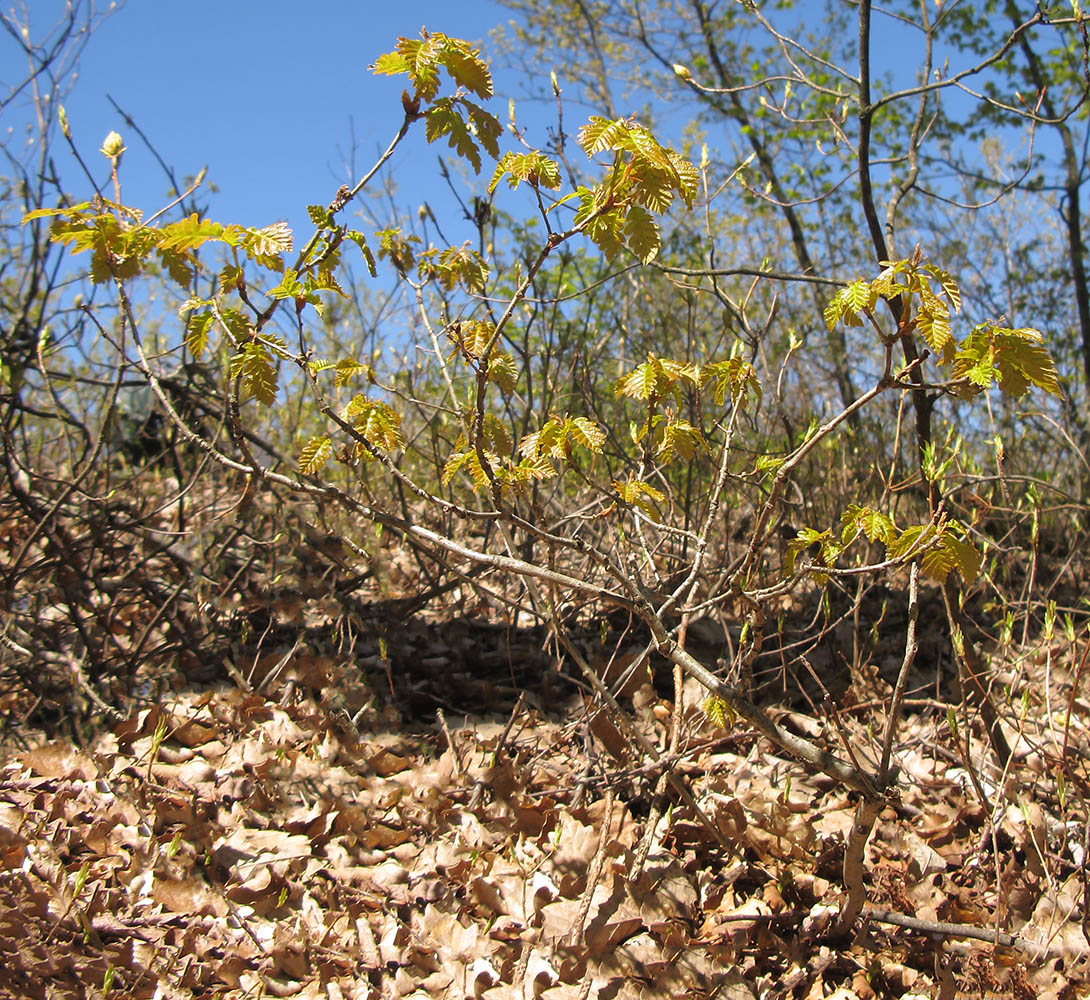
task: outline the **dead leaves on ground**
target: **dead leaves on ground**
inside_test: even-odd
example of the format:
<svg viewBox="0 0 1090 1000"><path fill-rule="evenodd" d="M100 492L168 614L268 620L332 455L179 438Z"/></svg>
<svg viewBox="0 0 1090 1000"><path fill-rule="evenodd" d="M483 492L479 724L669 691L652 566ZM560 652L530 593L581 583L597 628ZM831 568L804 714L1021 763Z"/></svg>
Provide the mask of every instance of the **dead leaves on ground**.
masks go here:
<svg viewBox="0 0 1090 1000"><path fill-rule="evenodd" d="M0 993L27 998L89 997L496 998L798 997L928 996L947 968L967 991L1077 997L1087 970L1075 812L1064 821L1044 797L1008 806L989 845L981 843L987 824L954 762L927 754L922 723L902 751L905 798L881 820L868 855L873 905L925 918L992 926L994 919L1031 941L1032 955L998 951L977 941L939 940L871 922L852 943L823 940L837 913L840 852L855 804L825 778L804 776L786 762L743 743L719 741L680 768L706 815L736 848L726 857L699 819L669 800L654 809L655 781L633 778L589 785L582 809L565 804L588 767L577 727L526 715L503 752L500 721L454 732L455 747L438 751L432 739L375 732L351 742L318 703L303 698L283 706L255 693L227 690L184 697L132 717L84 752L55 742L23 753L0 771Z"/></svg>

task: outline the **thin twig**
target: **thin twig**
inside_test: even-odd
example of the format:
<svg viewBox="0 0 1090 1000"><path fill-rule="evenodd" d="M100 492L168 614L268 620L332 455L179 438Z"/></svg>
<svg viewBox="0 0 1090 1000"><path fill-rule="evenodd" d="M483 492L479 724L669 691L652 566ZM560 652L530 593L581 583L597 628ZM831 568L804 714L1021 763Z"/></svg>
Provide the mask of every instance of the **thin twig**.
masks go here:
<svg viewBox="0 0 1090 1000"><path fill-rule="evenodd" d="M1000 946L1028 951L1032 945L1023 938L1012 934L968 924L924 920L895 912L867 907L863 914L865 919L888 924L943 937L960 937L989 942Z"/></svg>
<svg viewBox="0 0 1090 1000"><path fill-rule="evenodd" d="M504 751L514 724L525 704L526 694L523 690L517 699L504 729L490 759L490 768L496 768L500 756ZM467 807L467 811L473 811L479 804L488 785L487 778L482 776L475 782Z"/></svg>
<svg viewBox="0 0 1090 1000"><path fill-rule="evenodd" d="M901 708L907 686L908 676L917 653L918 643L916 631L919 611L918 602L918 584L919 566L917 562L913 562L910 567L908 613L908 621L906 635L904 656L896 682L888 714L878 775L879 785L884 785L889 779L891 755L899 721Z"/></svg>

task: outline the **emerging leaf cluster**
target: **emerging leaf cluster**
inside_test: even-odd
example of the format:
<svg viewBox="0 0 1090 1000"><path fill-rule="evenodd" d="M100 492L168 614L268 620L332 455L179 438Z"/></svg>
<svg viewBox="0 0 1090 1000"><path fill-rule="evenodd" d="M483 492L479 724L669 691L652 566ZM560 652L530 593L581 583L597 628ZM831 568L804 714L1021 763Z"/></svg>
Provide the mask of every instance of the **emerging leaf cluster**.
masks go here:
<svg viewBox="0 0 1090 1000"><path fill-rule="evenodd" d="M887 561L908 561L919 557L921 570L927 577L942 582L955 568L967 582L972 582L980 573L983 557L967 538L963 525L952 519L900 529L887 514L867 506L850 504L842 515L839 536L830 531L803 527L786 546L782 568L786 575L794 574L800 553L812 549L819 566L831 568L843 552L861 536L871 543L880 542L884 547ZM820 581L828 577L818 567L811 572Z"/></svg>
<svg viewBox="0 0 1090 1000"><path fill-rule="evenodd" d="M913 258L883 263L883 270L872 280L859 279L848 284L837 293L824 310L824 319L830 331L841 321L847 326L863 326L864 316L874 320L874 311L878 300L899 300L903 316L901 328L904 333L913 327L920 331L928 345L944 364L953 361L954 342L951 330L951 315L961 310L960 288L950 274L941 268L920 259L918 253Z"/></svg>
<svg viewBox="0 0 1090 1000"><path fill-rule="evenodd" d="M492 77L487 62L480 58L480 50L464 40L450 37L441 33L430 33L424 30L418 40L399 36L395 50L379 56L370 69L376 75L407 75L413 85L415 97L426 102L432 101L438 93L441 69L445 70L457 86L486 99L491 98L493 93Z"/></svg>
<svg viewBox="0 0 1090 1000"><path fill-rule="evenodd" d="M449 484L460 470L468 473L475 489L480 492L491 492L501 495L509 489L519 494L530 482L555 478L556 470L546 457L528 454L516 462L511 455L511 442L505 426L493 417L487 415L479 448L470 445L466 434L459 437L455 451L443 466L442 479L444 485Z"/></svg>
<svg viewBox="0 0 1090 1000"><path fill-rule="evenodd" d="M561 185L559 164L539 151L534 150L526 153L516 153L512 151L505 153L498 163L488 188L490 194L494 191L500 180L506 177L507 183L512 190L517 189L521 183L526 183L536 190L543 188L558 190Z"/></svg>
<svg viewBox="0 0 1090 1000"><path fill-rule="evenodd" d="M455 451L443 469L443 483L448 484L460 470L468 473L476 490L482 491L493 488L520 490L531 481L551 479L559 474L554 462L571 460L573 448L579 448L593 454L600 454L606 438L605 432L592 420L582 417L553 416L538 430L525 435L515 450L504 425L493 417L486 414L480 448L488 465L486 470L477 448L469 446L467 434L460 437ZM517 462L510 456L514 449L521 457Z"/></svg>
<svg viewBox="0 0 1090 1000"><path fill-rule="evenodd" d="M399 414L383 401L373 399L357 393L343 409L341 419L352 427L354 438L351 444L338 455L346 464L373 461L379 453L391 453L403 449L405 442ZM329 435L317 435L309 438L299 451L298 466L301 474L314 476L319 474L333 456L333 441ZM337 378L341 378L340 364Z"/></svg>
<svg viewBox="0 0 1090 1000"><path fill-rule="evenodd" d="M839 321L848 326L861 326L865 317L875 323L874 310L879 299L899 299L902 311L899 334L905 334L918 330L941 365L953 364L954 384L951 391L966 399L997 385L1004 394L1018 398L1033 385L1057 396L1061 394L1058 373L1038 331L1030 328L1010 329L991 322L980 323L958 344L951 329L951 315L961 310L960 288L948 271L920 259L918 251L913 258L886 263L878 276L869 282L861 278L841 288L824 309L824 320L831 331Z"/></svg>
<svg viewBox="0 0 1090 1000"><path fill-rule="evenodd" d="M605 432L593 421L584 417L560 417L554 416L537 431L527 434L519 444L519 451L522 455L543 460L565 460L570 458L573 446L577 446L595 454L601 453L606 437Z"/></svg>
<svg viewBox="0 0 1090 1000"><path fill-rule="evenodd" d="M658 401L670 395L680 406L682 389L687 386L697 391L714 382L714 399L717 405L723 405L729 394L733 406L745 407L749 401L760 402L762 390L753 366L736 356L724 361L701 364L685 363L649 354L647 360L617 380L613 389L617 395L640 400Z"/></svg>
<svg viewBox="0 0 1090 1000"><path fill-rule="evenodd" d="M631 119L609 119L595 115L580 132L577 139L589 158L611 152L611 163L605 179L593 188L581 187L574 193L579 202L574 221L610 260L625 247L644 263L654 258L661 247L661 237L652 213L661 214L667 211L677 195L690 208L697 189L699 176L696 167L673 149L661 145L651 132Z"/></svg>
<svg viewBox="0 0 1090 1000"><path fill-rule="evenodd" d="M637 508L649 517L659 517L655 505L664 505L668 499L664 493L643 480L631 477L625 481L614 480L612 486L623 506Z"/></svg>
<svg viewBox="0 0 1090 1000"><path fill-rule="evenodd" d="M351 423L357 434L365 440L366 444L358 442L353 456L365 460L373 458L372 449L376 448L386 452L394 452L404 447L405 440L401 430L401 419L398 413L383 401L371 399L361 394L356 394L344 409L344 419Z"/></svg>
<svg viewBox="0 0 1090 1000"><path fill-rule="evenodd" d="M450 247L440 251L428 250L420 255L419 270L423 276L437 278L442 288L449 291L460 285L471 293L480 294L484 292L489 273L488 266L479 253L466 246Z"/></svg>
<svg viewBox="0 0 1090 1000"><path fill-rule="evenodd" d="M484 375L485 381L497 384L506 395L514 391L519 372L516 362L509 354L495 350L496 328L493 323L483 320L461 320L450 324L446 329L447 336L455 346L450 358L460 356L471 365L478 375Z"/></svg>
<svg viewBox="0 0 1090 1000"><path fill-rule="evenodd" d="M293 299L298 307L307 304L322 312L321 292L331 291L343 295L334 273L340 261L337 245L344 236L359 244L372 271L374 262L363 235L340 226L330 231L299 272L285 264L284 256L293 250L293 232L283 221L261 228L225 225L193 215L157 226L144 225L139 212L100 198L88 202L27 213L23 222L52 217L51 240L70 247L72 254L91 252L89 275L94 284L130 281L155 266L184 291L191 289L199 267L198 250L213 242L229 248L231 257L218 274L219 294L210 298L187 297L178 311L186 319L185 344L195 358L200 359L209 347L212 330L218 323L235 352L229 363L230 376L240 381L241 397L272 406L278 390L277 362L291 356L280 339L257 330L243 311L225 303L224 296L246 288L245 267L247 262L281 277L278 283L265 292L272 299ZM329 210L320 210L323 224L333 224ZM312 205L312 219L318 210Z"/></svg>
<svg viewBox="0 0 1090 1000"><path fill-rule="evenodd" d="M24 215L23 223L52 216L50 235L53 242L68 246L73 254L91 251L89 275L93 283L100 284L112 280L125 281L143 274L150 262L156 261L176 284L185 289L192 283L197 263L196 251L210 240L239 250L262 267L279 272L285 270L282 254L292 249L292 232L283 222L257 230L236 225L224 226L194 215L157 227L142 225L140 213L105 199L98 199L64 207L37 209Z"/></svg>
<svg viewBox="0 0 1090 1000"><path fill-rule="evenodd" d="M483 294L489 275L488 264L479 253L469 248L468 244L441 249L433 247L418 251L417 246L422 240L413 234L404 235L398 227L376 231L379 242L379 258L388 260L403 277L414 269L422 280L435 279L444 290L450 291L459 286L474 294Z"/></svg>
<svg viewBox="0 0 1090 1000"><path fill-rule="evenodd" d="M716 726L721 729L727 729L732 728L736 720L736 716L730 704L717 696L711 694L703 703L703 709L708 719Z"/></svg>
<svg viewBox="0 0 1090 1000"><path fill-rule="evenodd" d="M760 383L752 366L738 357L702 365L681 362L649 354L647 360L617 380L613 389L617 395L648 402L647 414L643 422L630 428L633 443L641 444L648 456L666 464L677 458L689 461L708 446L700 430L671 411L664 413L655 412L659 403L666 399L672 399L675 410L681 408L683 390L698 392L710 383L714 385L713 395L716 405L722 406L729 394L732 406L742 408L751 400L759 400L761 395Z"/></svg>
<svg viewBox="0 0 1090 1000"><path fill-rule="evenodd" d="M291 357L282 340L268 335L254 338L243 343L237 353L230 359L229 372L231 378L239 380L242 399L254 398L264 406L271 407L275 402L278 389L278 378L276 360Z"/></svg>
<svg viewBox="0 0 1090 1000"><path fill-rule="evenodd" d="M614 192L618 197L643 206L658 214L665 213L677 193L690 209L697 190L699 175L694 165L671 148L662 146L650 131L631 119L609 119L593 115L590 122L581 129L577 140L589 158L604 152L612 152L614 156L614 171L610 179L616 186Z"/></svg>
<svg viewBox="0 0 1090 1000"><path fill-rule="evenodd" d="M446 135L450 147L471 163L476 173L480 172L482 164L480 145L495 159L499 157L498 140L504 129L496 117L478 105L462 97L447 97L436 100L425 116L426 139L430 143Z"/></svg>
<svg viewBox="0 0 1090 1000"><path fill-rule="evenodd" d="M493 96L492 77L487 63L480 56L480 50L464 40L442 34L423 31L420 39L399 38L395 49L378 57L370 69L377 75L407 75L413 86L413 95L406 93L403 99L408 116L419 116L421 104L431 105L423 112L428 143L445 136L451 148L468 161L479 174L482 165L480 147L495 159L499 157L498 140L504 129L495 116L463 95L466 91L485 99ZM445 70L459 91L453 96L438 98L441 70Z"/></svg>
<svg viewBox="0 0 1090 1000"><path fill-rule="evenodd" d="M1021 398L1033 385L1055 396L1062 396L1058 372L1039 331L1031 328L1010 329L989 323L977 324L957 349L953 369L954 378L961 383L955 390L962 398L969 398L997 383L1005 395Z"/></svg>

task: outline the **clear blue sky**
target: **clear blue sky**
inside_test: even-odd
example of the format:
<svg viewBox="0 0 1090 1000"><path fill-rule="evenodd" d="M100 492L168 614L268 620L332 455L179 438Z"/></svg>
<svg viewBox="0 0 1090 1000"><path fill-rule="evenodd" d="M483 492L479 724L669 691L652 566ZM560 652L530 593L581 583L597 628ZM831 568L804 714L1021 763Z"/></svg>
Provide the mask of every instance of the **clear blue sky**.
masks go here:
<svg viewBox="0 0 1090 1000"><path fill-rule="evenodd" d="M122 132L128 148L122 166L124 201L150 211L163 205L169 183L136 136L129 133L107 99L108 94L132 117L180 177L209 166L209 178L219 189L209 213L219 221L261 226L286 218L301 239L307 233L306 203L329 203L339 185L349 180L345 165L352 146L350 122L354 123L358 171L366 170L400 125L403 78L373 77L367 67L378 55L393 48L398 35L416 36L422 27L480 42L488 54L488 31L505 19L505 12L490 0L396 0L390 3L373 0L193 0L181 5L153 0L131 0L99 26L83 56L78 82L66 103L73 134L87 162L105 168L97 149L110 128ZM427 147L422 126L393 163L401 205L414 207L436 193L436 157L446 144ZM61 0L30 0L31 20L43 26L64 6ZM73 188L82 178L72 164L62 164L62 174ZM507 101L499 100L492 109L505 120Z"/></svg>
<svg viewBox="0 0 1090 1000"><path fill-rule="evenodd" d="M373 77L367 67L378 55L392 48L398 35L416 35L422 27L479 41L489 57L488 32L510 16L495 0L278 0L193 0L181 5L159 0L130 0L98 27L85 52L78 82L66 102L73 133L85 158L105 179L107 166L97 151L108 130L121 130L129 147L123 166L124 200L150 213L165 204L169 183L137 137L128 131L106 98L109 94L137 123L180 177L209 166L208 177L218 188L209 212L217 220L261 227L284 218L303 240L309 231L304 207L309 203L328 203L339 185L350 180L345 162L352 151L351 122L356 134L356 176L368 167L400 125L402 78ZM398 206L411 212L425 199L439 212L450 200L436 171L437 156L448 151L444 142L428 147L419 125L387 170L398 180ZM899 38L897 24L881 18L875 50L891 57L877 68L900 70L906 84L915 72L918 40ZM544 146L552 109L520 102L519 121L531 127L530 142ZM491 109L506 121L507 96L523 93L528 83L492 63L499 95ZM64 8L64 0L27 0L32 24L44 30ZM58 147L60 172L74 197L85 195L85 182L71 158ZM583 109L569 105L568 128L577 128ZM16 77L18 68L0 64L0 81ZM470 234L450 231L447 238L456 243Z"/></svg>

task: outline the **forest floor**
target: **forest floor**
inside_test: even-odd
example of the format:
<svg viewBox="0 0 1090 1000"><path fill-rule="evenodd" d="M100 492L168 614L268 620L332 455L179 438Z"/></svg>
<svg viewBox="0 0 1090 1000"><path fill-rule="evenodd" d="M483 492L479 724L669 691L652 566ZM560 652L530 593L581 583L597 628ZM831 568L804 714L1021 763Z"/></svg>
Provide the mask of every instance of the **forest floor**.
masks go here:
<svg viewBox="0 0 1090 1000"><path fill-rule="evenodd" d="M0 760L0 995L16 998L136 997L437 998L830 998L995 996L1076 998L1090 996L1087 884L1090 705L1078 687L1084 650L1062 644L1010 656L1014 762L1005 775L994 775L985 746L941 704L918 699L895 744L901 775L866 851L868 906L851 935L832 937L840 902L844 839L856 813L853 794L787 759L743 727L719 729L704 717L699 690L685 685L683 719L670 751L674 692L644 684L631 697L629 722L664 753L657 765L631 751L632 740L550 665L537 639L483 624L404 623L383 642L359 642L350 659L299 643L227 665L235 681L186 689L101 726L83 745L22 733ZM843 754L870 755L883 701L841 700L837 728L785 710L778 716ZM662 777L667 771L693 795L688 805Z"/></svg>

